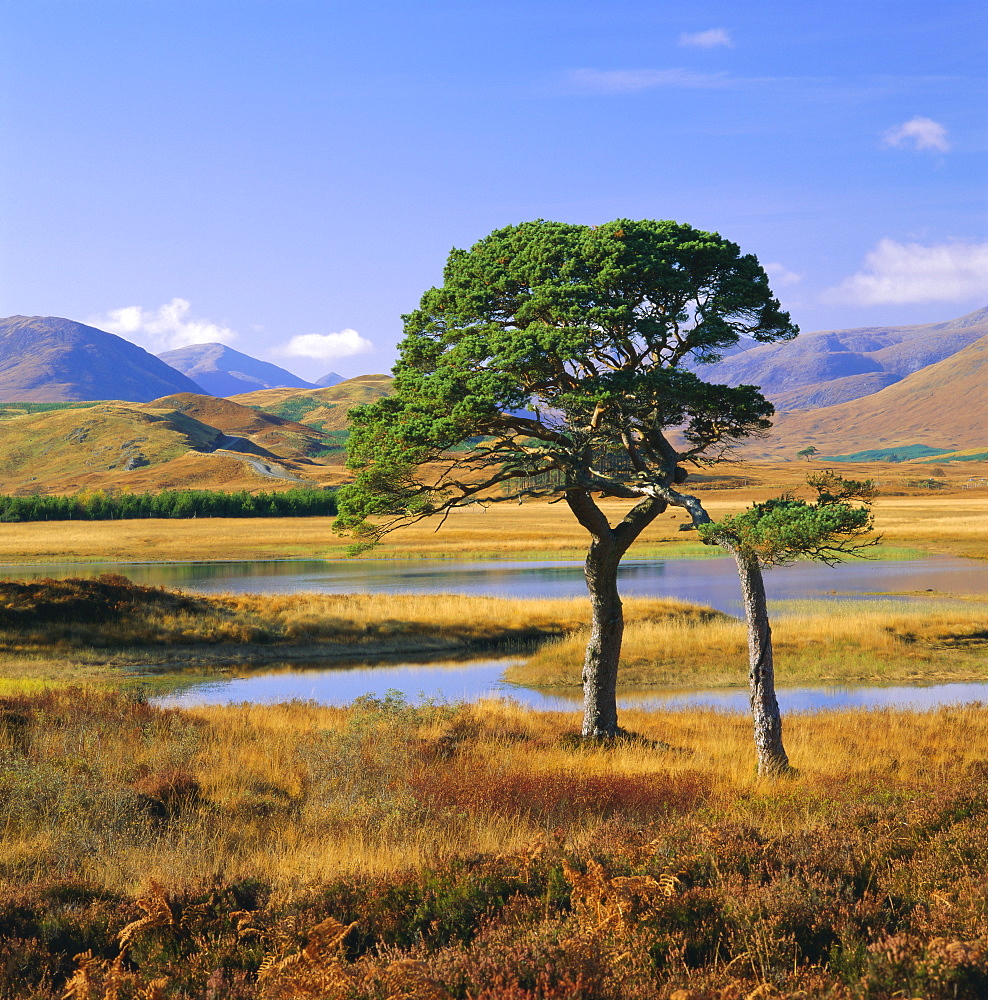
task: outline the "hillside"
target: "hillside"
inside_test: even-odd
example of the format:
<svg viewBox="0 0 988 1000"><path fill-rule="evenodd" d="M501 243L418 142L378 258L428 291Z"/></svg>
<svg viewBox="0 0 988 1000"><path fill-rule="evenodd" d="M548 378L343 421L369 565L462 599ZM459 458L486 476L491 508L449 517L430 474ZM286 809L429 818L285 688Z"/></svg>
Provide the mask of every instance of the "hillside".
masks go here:
<svg viewBox="0 0 988 1000"><path fill-rule="evenodd" d="M322 453L334 443L312 428L221 399L184 392L145 404L108 402L85 408L60 408L5 417L0 424L0 493L70 493L85 489L123 489L138 492L174 487L263 490L307 483L326 486L343 478L339 450L329 455L332 465L322 459Z"/></svg>
<svg viewBox="0 0 988 1000"><path fill-rule="evenodd" d="M924 368L871 395L820 409L781 413L776 416L773 428L767 438L745 445L744 456L750 458L790 458L797 450L814 445L821 455L845 454L861 450L919 444L950 450L985 449L988 444L988 334L937 364Z"/></svg>
<svg viewBox="0 0 988 1000"><path fill-rule="evenodd" d="M286 387L306 389L315 388L315 384L306 381L288 371L273 364L259 360L219 343L207 343L188 346L159 354L158 358L193 380L207 392L222 397L263 389Z"/></svg>
<svg viewBox="0 0 988 1000"><path fill-rule="evenodd" d="M383 374L372 374L349 379L330 387L307 390L273 389L243 394L232 397L233 401L250 406L257 406L268 412L299 421L325 431L343 431L348 425L346 415L351 406L371 402L388 394L392 381L391 377Z"/></svg>
<svg viewBox="0 0 988 1000"><path fill-rule="evenodd" d="M153 355L124 339L89 326L62 318L14 316L0 320L0 400L42 402L84 400L119 400L145 402L173 392L202 392L201 386Z"/></svg>
<svg viewBox="0 0 988 1000"><path fill-rule="evenodd" d="M947 322L900 327L874 327L808 332L787 343L759 345L733 354L714 365L704 366L698 372L704 380L732 385L747 384L758 385L779 410L798 410L831 406L880 392L925 367L941 362L988 334L988 307Z"/></svg>

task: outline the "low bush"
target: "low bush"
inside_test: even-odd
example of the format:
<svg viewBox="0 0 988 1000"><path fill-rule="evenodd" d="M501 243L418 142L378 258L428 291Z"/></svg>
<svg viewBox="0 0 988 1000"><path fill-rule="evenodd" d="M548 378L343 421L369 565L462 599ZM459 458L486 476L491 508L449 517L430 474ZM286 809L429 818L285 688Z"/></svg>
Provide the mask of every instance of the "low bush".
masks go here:
<svg viewBox="0 0 988 1000"><path fill-rule="evenodd" d="M5 832L0 871L0 997L42 1000L170 997L497 1000L794 1000L798 997L834 1000L976 1000L988 990L988 709L978 705L930 712L837 713L791 717L786 725L798 777L771 783L738 763L750 739L748 720L714 712L632 714L628 721L645 738L609 746L570 746L558 736L575 720L505 705L409 705L394 695L337 709L305 703L168 711L120 695L73 690L0 700L0 822Z"/></svg>

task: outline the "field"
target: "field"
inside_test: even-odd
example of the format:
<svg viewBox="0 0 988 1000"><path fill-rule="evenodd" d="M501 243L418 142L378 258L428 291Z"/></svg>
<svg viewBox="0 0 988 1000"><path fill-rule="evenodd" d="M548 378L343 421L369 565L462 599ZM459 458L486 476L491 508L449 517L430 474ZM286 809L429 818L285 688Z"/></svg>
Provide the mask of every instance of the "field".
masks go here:
<svg viewBox="0 0 988 1000"><path fill-rule="evenodd" d="M0 996L5 1000L221 1000L399 1000L981 1000L988 989L988 708L791 714L784 723L793 776L771 780L756 775L750 719L717 711L621 712L629 738L605 745L583 743L578 713L539 713L505 702L409 705L396 695L337 708L304 703L164 711L124 690L136 667L154 664L166 675L255 660L539 646L515 679L558 689L578 683L587 602L373 595L199 596L135 586L111 575L98 580L0 585ZM949 600L933 594L910 606L785 606L774 622L780 683L984 681L988 672L988 604L983 594ZM341 555L346 542L331 535L328 518L17 524L0 525L0 562L296 558ZM629 599L623 680L635 685L667 688L737 685L745 674L744 626L718 613L669 601ZM391 539L375 554L392 558L579 558L585 540L565 508L528 503L458 513L437 533L423 524ZM904 487L876 505L887 554L939 552L988 558L988 495L979 489ZM714 517L796 484L805 468L779 468L703 494ZM700 554L704 551L669 513L645 537L637 554Z"/></svg>
<svg viewBox="0 0 988 1000"><path fill-rule="evenodd" d="M166 686L190 671L214 673L230 663L242 669L251 664L337 660L382 660L395 655L464 655L490 649L525 649L580 630L588 614L587 600L511 600L477 596L444 595L440 602L431 595L320 594L199 596L133 584L121 576L105 574L95 579L44 580L32 582L0 581L0 691L32 690L86 681L114 686L149 682L156 674ZM718 615L675 600L643 599L628 602L628 615L632 621L655 622L671 617L690 621Z"/></svg>
<svg viewBox="0 0 988 1000"><path fill-rule="evenodd" d="M251 998L545 1000L762 1000L769 998L976 1000L988 989L988 711L982 705L936 712L823 713L787 719L787 744L799 776L773 783L754 775L748 721L715 712L625 713L638 738L610 747L580 745L577 715L533 713L502 704L410 707L395 699L366 700L343 710L300 704L167 712L116 695L70 691L2 700L4 848L0 863L0 995L6 998Z"/></svg>
<svg viewBox="0 0 988 1000"><path fill-rule="evenodd" d="M961 599L909 603L828 604L820 601L790 602L776 609L772 628L777 683L781 686L853 684L875 685L988 681L988 594ZM707 619L673 616L651 621L630 615L623 646L620 682L627 690L738 687L747 675L747 634L745 624L723 615ZM506 676L509 681L542 689L579 688L586 631L581 630L544 644L523 663L509 667Z"/></svg>
<svg viewBox="0 0 988 1000"><path fill-rule="evenodd" d="M333 534L330 518L266 518L250 522L209 518L190 521L165 520L13 523L0 526L0 564L94 561L154 561L329 558L344 558L350 541ZM438 519L422 522L392 534L370 555L374 558L516 559L582 559L588 537L563 504L528 503L492 505L453 512L440 528ZM876 526L887 548L988 558L988 482L967 487L951 465L953 478L943 490L909 486L916 472L875 464L838 470L847 475L876 476L885 492L875 504ZM786 463L762 467L753 466L693 485L714 519L785 491L799 493L807 471L819 471L819 463ZM686 519L682 512L671 509L657 519L630 551L630 557L652 558L710 555L711 550L699 544L692 533L678 531ZM603 503L612 519L628 508L619 501Z"/></svg>

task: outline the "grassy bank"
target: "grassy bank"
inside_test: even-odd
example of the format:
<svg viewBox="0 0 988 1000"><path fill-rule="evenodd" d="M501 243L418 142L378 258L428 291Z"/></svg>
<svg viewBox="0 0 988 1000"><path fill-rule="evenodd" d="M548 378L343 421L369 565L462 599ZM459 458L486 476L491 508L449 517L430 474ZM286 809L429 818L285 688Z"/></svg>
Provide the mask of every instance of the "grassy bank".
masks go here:
<svg viewBox="0 0 988 1000"><path fill-rule="evenodd" d="M390 656L464 655L483 650L526 650L530 655L506 672L511 682L544 689L579 687L589 611L587 599L521 600L459 595L311 594L202 596L132 584L122 577L108 575L92 580L0 582L0 692L33 691L41 684L130 683L137 668L143 675L212 674L224 666L315 661L385 659ZM858 602L788 602L776 608L773 626L779 685L842 683L922 683L988 680L988 600L972 599ZM637 598L624 603L627 621L620 678L622 688L696 688L743 685L747 669L745 625L719 612L674 600Z"/></svg>
<svg viewBox="0 0 988 1000"><path fill-rule="evenodd" d="M774 607L773 634L777 683L782 686L843 683L918 684L988 680L988 601L981 599L902 602L781 602ZM723 616L706 620L671 618L661 621L631 621L627 627L622 652L620 684L628 688L700 688L744 685L747 672L747 632L743 622ZM506 677L512 682L544 689L579 686L586 635L583 629L543 645L524 662L509 667Z"/></svg>
<svg viewBox="0 0 988 1000"><path fill-rule="evenodd" d="M749 720L714 712L625 713L625 724L648 738L609 749L580 746L564 735L578 726L577 715L530 713L501 703L469 707L410 707L395 700L366 700L346 709L297 704L165 712L115 695L76 690L0 701L0 808L5 847L0 858L0 996L38 1000L172 997L483 1000L724 1000L782 998L974 1000L988 988L988 918L984 907L988 853L988 709L975 706L930 712L824 713L787 719L787 745L800 776L773 784L754 775Z"/></svg>
<svg viewBox="0 0 988 1000"><path fill-rule="evenodd" d="M188 668L214 668L225 663L242 664L435 653L446 654L497 648L526 649L582 628L590 611L587 599L519 600L457 595L313 594L202 596L134 584L119 575L105 575L98 578L23 582L0 581L0 667L10 690L26 684L122 680L129 666L164 671ZM628 602L630 619L649 623L673 616L694 620L713 616L717 613L671 599L641 599Z"/></svg>

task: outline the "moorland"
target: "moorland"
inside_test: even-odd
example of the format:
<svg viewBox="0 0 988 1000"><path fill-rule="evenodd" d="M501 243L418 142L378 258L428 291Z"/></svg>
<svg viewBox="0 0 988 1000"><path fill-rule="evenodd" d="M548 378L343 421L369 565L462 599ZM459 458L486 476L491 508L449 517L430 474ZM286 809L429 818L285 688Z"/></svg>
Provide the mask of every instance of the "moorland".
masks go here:
<svg viewBox="0 0 988 1000"><path fill-rule="evenodd" d="M0 995L6 997L469 998L473 1000L830 998L981 997L988 986L988 934L984 874L988 867L988 713L980 704L929 711L847 711L791 715L784 724L795 775L781 782L756 776L745 716L700 709L622 713L633 737L612 746L583 744L576 713L533 712L509 703L408 704L394 695L337 708L302 703L165 710L128 689L135 664L156 660L165 674L255 658L493 648L534 648L518 681L570 685L578 672L585 602L344 595L206 596L139 587L112 575L94 580L3 585L0 725L3 837L0 859ZM780 682L981 680L988 662L986 595L925 595L923 604L844 615L793 608L776 623ZM17 564L72 560L295 558L343 554L326 517L7 523L0 534L0 562ZM625 680L668 686L743 682L744 630L726 615L670 601L630 600ZM456 512L438 534L426 523L390 538L377 556L413 558L579 558L580 530L557 505L525 504ZM907 467L878 468L889 492L875 505L888 556L945 553L985 559L987 491L967 485L973 463L932 489ZM733 469L720 481L698 483L710 510L723 513L801 483L804 462ZM703 548L670 515L642 543L643 553L694 555Z"/></svg>

